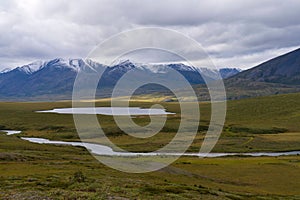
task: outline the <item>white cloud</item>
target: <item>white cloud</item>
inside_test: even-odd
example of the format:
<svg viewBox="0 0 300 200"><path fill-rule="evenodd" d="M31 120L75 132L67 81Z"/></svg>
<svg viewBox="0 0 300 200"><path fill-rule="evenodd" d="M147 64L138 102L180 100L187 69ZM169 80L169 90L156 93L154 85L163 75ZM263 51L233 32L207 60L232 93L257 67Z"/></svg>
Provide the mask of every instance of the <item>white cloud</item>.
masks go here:
<svg viewBox="0 0 300 200"><path fill-rule="evenodd" d="M300 44L300 15L299 11L300 1L296 0L281 1L277 0L264 0L260 1L246 0L242 1L230 0L219 1L215 0L206 0L202 1L194 0L163 0L158 2L147 0L79 0L75 1L53 0L49 1L37 0L0 0L0 68L11 67L40 59L50 59L56 57L85 57L92 48L108 37L121 31L130 29L134 27L155 26L175 29L196 39L216 62L218 66L250 67L269 58L287 50L292 49Z"/></svg>
<svg viewBox="0 0 300 200"><path fill-rule="evenodd" d="M294 46L292 47L282 48L274 50L275 49L271 49L254 53L241 55L231 57L227 57L223 58L222 57L216 58L211 58L217 68L224 67L233 67L237 68L246 69L253 67L261 63L270 59L281 55L289 52L298 48L300 48L300 46Z"/></svg>

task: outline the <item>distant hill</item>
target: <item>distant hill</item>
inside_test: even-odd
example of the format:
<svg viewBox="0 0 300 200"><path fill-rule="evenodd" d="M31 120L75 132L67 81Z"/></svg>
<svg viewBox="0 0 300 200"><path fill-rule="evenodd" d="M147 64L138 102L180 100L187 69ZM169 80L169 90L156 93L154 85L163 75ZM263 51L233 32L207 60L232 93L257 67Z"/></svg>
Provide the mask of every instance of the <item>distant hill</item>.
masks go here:
<svg viewBox="0 0 300 200"><path fill-rule="evenodd" d="M277 83L291 85L300 85L300 49L298 49L267 61L259 65L248 70L246 70L232 77L228 80L233 82L236 81L245 80L259 82Z"/></svg>
<svg viewBox="0 0 300 200"><path fill-rule="evenodd" d="M225 80L225 84L227 91L227 96L231 99L252 97L255 96L263 96L275 94L285 93L300 92L300 49L297 49L288 53L277 57L262 63L257 66L247 70L241 72Z"/></svg>
<svg viewBox="0 0 300 200"><path fill-rule="evenodd" d="M0 99L5 100L49 100L70 99L71 97L73 86L77 73L81 70L87 71L97 72L105 69L99 84L99 89L106 92L98 93L99 97L104 97L109 94L111 90L120 78L128 71L134 69L138 72L145 73L151 76L158 75L163 78L168 79L171 68L174 69L180 73L192 84L203 84L204 80L201 75L206 76L207 79L213 81L217 79L217 73L219 72L224 79L240 72L240 70L227 68L218 71L205 68L197 68L181 64L169 64L159 65L141 64L133 63L128 60L119 63L112 66L106 66L95 62L91 60L75 59L64 59L58 58L48 61L39 61L10 70L7 70L0 72ZM144 92L160 90L161 88L152 87L142 91ZM140 76L137 73L137 78Z"/></svg>

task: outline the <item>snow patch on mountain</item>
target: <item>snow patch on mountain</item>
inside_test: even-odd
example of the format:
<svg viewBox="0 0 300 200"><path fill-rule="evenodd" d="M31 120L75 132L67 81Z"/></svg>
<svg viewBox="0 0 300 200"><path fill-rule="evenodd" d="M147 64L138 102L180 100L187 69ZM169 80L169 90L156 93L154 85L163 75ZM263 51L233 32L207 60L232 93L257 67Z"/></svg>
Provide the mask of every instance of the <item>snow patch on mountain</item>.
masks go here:
<svg viewBox="0 0 300 200"><path fill-rule="evenodd" d="M165 65L155 64L149 64L135 63L136 68L141 70L150 72L151 73L159 73L164 74L162 73L167 73L167 69Z"/></svg>
<svg viewBox="0 0 300 200"><path fill-rule="evenodd" d="M3 69L1 72L0 70L0 74L3 74L8 72L12 70L11 68L7 68Z"/></svg>
<svg viewBox="0 0 300 200"><path fill-rule="evenodd" d="M37 71L44 67L43 64L45 63L42 61L36 61L27 65L21 66L23 67L20 67L16 68L20 71L21 71L27 74L32 74Z"/></svg>
<svg viewBox="0 0 300 200"><path fill-rule="evenodd" d="M100 64L93 61L89 59L85 60L81 59L71 59L57 58L52 60L44 61L36 61L32 63L20 67L14 68L28 75L30 75L46 67L49 67L59 69L70 69L76 72L80 71L81 70L90 70L95 71L95 68L102 66L104 66ZM1 73L6 73L11 71L14 69L6 69L0 72Z"/></svg>

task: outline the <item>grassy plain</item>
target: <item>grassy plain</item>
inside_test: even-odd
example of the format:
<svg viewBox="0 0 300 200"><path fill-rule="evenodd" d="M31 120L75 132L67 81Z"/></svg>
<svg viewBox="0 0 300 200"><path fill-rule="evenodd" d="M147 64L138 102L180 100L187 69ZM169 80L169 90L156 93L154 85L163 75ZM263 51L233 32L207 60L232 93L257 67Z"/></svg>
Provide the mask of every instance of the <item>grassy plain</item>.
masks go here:
<svg viewBox="0 0 300 200"><path fill-rule="evenodd" d="M22 130L22 134L9 136L0 132L0 199L166 199L300 199L300 156L264 157L247 157L201 158L182 157L170 166L156 172L141 174L127 174L108 168L93 158L85 149L78 147L34 144L21 140L19 136L34 137L42 137L56 140L75 141L79 140L73 121L72 115L66 115L46 113L38 113L34 111L58 108L71 107L71 102L49 102L22 103L4 102L0 103L0 129ZM226 121L223 132L213 152L243 152L300 150L300 106L299 101L300 93L231 101L228 101L228 109ZM109 139L122 148L132 151L152 151L161 147L170 141L176 132L180 119L180 108L177 102L161 103L168 111L178 113L169 116L166 124L160 133L149 139L137 139L124 134L115 124L112 117L99 115L98 120ZM188 151L193 152L198 151L208 126L210 117L210 103L199 103L201 114L201 120L197 137ZM131 102L131 106L150 107L154 102ZM141 116L134 119L136 123L144 125L149 123L149 118ZM99 101L96 106L109 106L109 102ZM97 142L102 142L101 138L97 138ZM95 141L92 136L88 140Z"/></svg>

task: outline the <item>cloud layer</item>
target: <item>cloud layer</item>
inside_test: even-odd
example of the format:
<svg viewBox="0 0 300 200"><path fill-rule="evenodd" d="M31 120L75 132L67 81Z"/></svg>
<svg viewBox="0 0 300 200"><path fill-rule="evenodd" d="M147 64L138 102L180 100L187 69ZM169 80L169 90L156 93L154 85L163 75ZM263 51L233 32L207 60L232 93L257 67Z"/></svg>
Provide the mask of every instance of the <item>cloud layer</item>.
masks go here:
<svg viewBox="0 0 300 200"><path fill-rule="evenodd" d="M211 57L216 65L222 67L235 67L248 68L263 61L296 48L300 45L300 1L296 0L281 1L277 0L264 0L260 1L246 0L241 1L231 0L218 1L214 0L206 0L202 1L194 0L163 0L158 2L147 0L81 0L73 1L53 0L49 1L35 0L0 0L0 69L7 67L13 67L41 59L49 59L57 57L84 57L100 42L118 32L139 27L151 26L175 29L193 38L201 44Z"/></svg>

